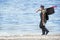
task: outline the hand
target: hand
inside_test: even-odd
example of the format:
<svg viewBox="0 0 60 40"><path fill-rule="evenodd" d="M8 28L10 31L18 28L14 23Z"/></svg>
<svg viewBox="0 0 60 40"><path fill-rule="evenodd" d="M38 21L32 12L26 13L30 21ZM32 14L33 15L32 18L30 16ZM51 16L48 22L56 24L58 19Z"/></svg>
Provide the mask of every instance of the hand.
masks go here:
<svg viewBox="0 0 60 40"><path fill-rule="evenodd" d="M56 8L58 6L52 6L52 8Z"/></svg>

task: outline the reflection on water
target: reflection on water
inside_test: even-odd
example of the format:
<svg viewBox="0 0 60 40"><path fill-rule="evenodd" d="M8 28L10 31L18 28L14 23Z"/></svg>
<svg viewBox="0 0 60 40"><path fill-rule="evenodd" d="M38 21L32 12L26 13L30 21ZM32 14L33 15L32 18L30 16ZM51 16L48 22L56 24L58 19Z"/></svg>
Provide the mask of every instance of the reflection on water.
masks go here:
<svg viewBox="0 0 60 40"><path fill-rule="evenodd" d="M14 1L10 0L5 0L7 1L3 0L4 1L0 0L0 33L2 32L13 33L17 33L15 32L20 33L25 33L23 32L30 33L41 33L41 31L39 27L40 18L39 13L36 13L35 11L38 7L39 9L39 7L42 3L46 8L49 7L56 5L58 7L56 8L55 9L55 14L49 16L49 20L46 25L46 26L50 31L50 33L56 33L54 32L59 33L60 33L60 25L59 27L60 23L60 17L59 19L60 15L59 13L60 13L59 11L60 9L59 3L60 5L60 0L43 0L45 1L39 0L28 0L30 1L26 0L12 0Z"/></svg>

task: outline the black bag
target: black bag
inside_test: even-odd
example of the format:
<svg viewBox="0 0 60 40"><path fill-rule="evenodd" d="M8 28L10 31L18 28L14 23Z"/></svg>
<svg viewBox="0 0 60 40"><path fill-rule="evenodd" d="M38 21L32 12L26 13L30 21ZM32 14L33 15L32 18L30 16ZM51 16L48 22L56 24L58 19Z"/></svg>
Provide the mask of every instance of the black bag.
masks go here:
<svg viewBox="0 0 60 40"><path fill-rule="evenodd" d="M46 14L46 20L49 20L49 17L47 13Z"/></svg>
<svg viewBox="0 0 60 40"><path fill-rule="evenodd" d="M50 15L55 13L54 8L52 7L48 8L46 10L47 15Z"/></svg>

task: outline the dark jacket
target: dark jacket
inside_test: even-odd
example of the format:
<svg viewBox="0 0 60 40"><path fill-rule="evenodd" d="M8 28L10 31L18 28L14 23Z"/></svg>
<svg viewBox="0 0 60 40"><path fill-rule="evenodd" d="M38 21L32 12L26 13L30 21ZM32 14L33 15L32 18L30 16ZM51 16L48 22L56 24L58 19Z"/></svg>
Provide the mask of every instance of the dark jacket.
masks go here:
<svg viewBox="0 0 60 40"><path fill-rule="evenodd" d="M44 19L45 24L48 19L49 21L49 15L48 17L47 13L43 14L45 15L44 18ZM40 16L42 22L42 13L40 13Z"/></svg>
<svg viewBox="0 0 60 40"><path fill-rule="evenodd" d="M40 25L40 28L43 28L42 17L42 13L40 13L40 17L41 19L39 27ZM44 23L46 23L49 18L47 14L45 12L44 16L45 14Z"/></svg>

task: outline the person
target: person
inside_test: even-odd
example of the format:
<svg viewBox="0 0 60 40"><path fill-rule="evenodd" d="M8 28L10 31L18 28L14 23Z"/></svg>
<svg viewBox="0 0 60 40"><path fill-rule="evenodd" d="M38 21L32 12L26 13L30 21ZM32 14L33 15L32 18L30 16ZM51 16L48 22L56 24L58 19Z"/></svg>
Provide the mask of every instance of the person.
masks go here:
<svg viewBox="0 0 60 40"><path fill-rule="evenodd" d="M47 35L49 31L45 26L46 23L49 18L46 12L46 10L42 4L40 7L36 12L36 13L40 11L41 11L40 16L41 19L39 27L42 29L42 35Z"/></svg>

